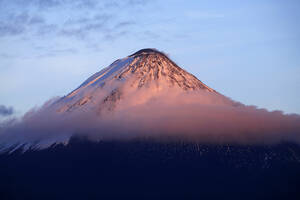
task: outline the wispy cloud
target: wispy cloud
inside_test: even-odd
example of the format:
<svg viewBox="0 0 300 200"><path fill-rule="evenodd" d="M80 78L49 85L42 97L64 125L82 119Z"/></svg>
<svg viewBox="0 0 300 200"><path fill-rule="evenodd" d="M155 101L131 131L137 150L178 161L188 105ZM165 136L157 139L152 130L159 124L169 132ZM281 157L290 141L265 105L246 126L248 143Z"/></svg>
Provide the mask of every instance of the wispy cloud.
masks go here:
<svg viewBox="0 0 300 200"><path fill-rule="evenodd" d="M119 18L118 13L118 9L125 9L136 6L143 6L149 1L143 0L111 1L105 0L106 1L87 0L66 0L62 1L54 0L30 0L26 1L22 0L12 1L6 1L4 0L0 2L0 10L2 10L2 16L0 19L0 37L7 36L14 36L26 33L32 31L32 27L38 33L44 34L49 32L51 29L61 36L75 36L81 39L86 36L95 32L105 34L105 32L109 31L109 35L112 35L113 28L125 28L136 23L132 20ZM53 17L61 16L62 20L57 20L53 22ZM36 15L36 11L40 11L43 10L43 15ZM67 11L69 16L67 18L64 14L63 11ZM5 9L10 6L13 9ZM86 15L87 11L92 14ZM22 7L22 12L19 11ZM37 10L34 12L31 10Z"/></svg>
<svg viewBox="0 0 300 200"><path fill-rule="evenodd" d="M7 107L3 105L0 105L0 116L9 116L13 114L14 114L14 109L11 107Z"/></svg>
<svg viewBox="0 0 300 200"><path fill-rule="evenodd" d="M14 12L8 13L0 18L0 37L18 36L19 35L25 34L29 32L37 31L38 32L42 32L45 28L45 27L49 26L46 22L44 17L41 16L33 13L34 14L29 14L29 12L25 11L21 12Z"/></svg>
<svg viewBox="0 0 300 200"><path fill-rule="evenodd" d="M76 54L78 51L74 48L61 48L63 49L55 48L47 48L47 49L46 53L42 53L37 56L38 58L45 57L53 57L63 54ZM42 49L46 49L44 48L39 48Z"/></svg>
<svg viewBox="0 0 300 200"><path fill-rule="evenodd" d="M43 0L17 0L13 1L5 0L0 0L0 40L2 39L9 42L8 38L20 41L27 45L40 46L44 46L43 52L37 49L31 49L33 57L46 56L52 56L57 55L58 51L52 51L51 47L53 43L60 49L75 49L71 51L60 51L61 54L76 52L76 48L81 45L89 50L91 46L95 47L95 40L99 43L110 42L132 35L137 34L137 28L140 24L139 20L132 15L131 11L137 9L141 11L150 1L146 0L126 0L122 1L112 0L105 0L101 1L93 0L51 0L47 1ZM145 37L151 37L153 36L145 34ZM5 55L3 50L1 56Z"/></svg>
<svg viewBox="0 0 300 200"><path fill-rule="evenodd" d="M26 27L27 22L28 24L29 19L29 15L25 12L18 14L10 14L4 18L0 21L0 37L3 36L8 36L12 35L12 36L16 35L21 34L25 31Z"/></svg>
<svg viewBox="0 0 300 200"><path fill-rule="evenodd" d="M113 17L112 15L102 14L97 14L97 15L87 18L89 17L82 17L75 19L69 19L69 20L65 22L63 27L59 32L60 35L67 36L74 36L81 39L88 37L90 33L91 34L95 32L106 32L108 28L108 23Z"/></svg>

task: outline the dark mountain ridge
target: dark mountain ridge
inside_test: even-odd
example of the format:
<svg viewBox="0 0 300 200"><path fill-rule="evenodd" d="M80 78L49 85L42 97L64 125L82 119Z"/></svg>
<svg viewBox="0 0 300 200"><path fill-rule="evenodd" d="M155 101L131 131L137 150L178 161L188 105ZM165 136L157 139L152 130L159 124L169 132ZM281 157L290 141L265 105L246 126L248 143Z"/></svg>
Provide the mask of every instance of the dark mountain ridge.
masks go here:
<svg viewBox="0 0 300 200"><path fill-rule="evenodd" d="M9 154L0 154L0 164L1 168L0 175L0 199L121 199L197 199L201 198L218 199L296 199L300 197L299 189L300 179L299 175L300 169L299 157L300 153L300 146L291 144L281 144L270 146L257 145L253 146L229 145L216 145L174 142L165 143L152 141L121 141L91 142L80 139L73 139L68 145L54 145L47 149L37 151L31 150L24 153L20 151Z"/></svg>

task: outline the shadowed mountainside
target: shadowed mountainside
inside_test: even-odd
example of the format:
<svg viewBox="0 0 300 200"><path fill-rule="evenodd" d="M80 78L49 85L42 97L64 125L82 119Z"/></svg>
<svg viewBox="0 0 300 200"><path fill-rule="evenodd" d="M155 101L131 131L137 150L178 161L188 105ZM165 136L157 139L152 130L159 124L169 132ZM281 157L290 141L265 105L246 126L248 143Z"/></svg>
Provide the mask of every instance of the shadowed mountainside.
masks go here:
<svg viewBox="0 0 300 200"><path fill-rule="evenodd" d="M300 146L291 144L283 144L272 146L227 146L203 145L187 143L161 143L152 141L110 142L90 142L82 140L74 139L66 146L61 145L38 151L29 151L23 154L16 152L10 155L4 154L0 155L0 199L121 199L197 199L201 198L226 199L296 199L300 197L299 187L300 183Z"/></svg>

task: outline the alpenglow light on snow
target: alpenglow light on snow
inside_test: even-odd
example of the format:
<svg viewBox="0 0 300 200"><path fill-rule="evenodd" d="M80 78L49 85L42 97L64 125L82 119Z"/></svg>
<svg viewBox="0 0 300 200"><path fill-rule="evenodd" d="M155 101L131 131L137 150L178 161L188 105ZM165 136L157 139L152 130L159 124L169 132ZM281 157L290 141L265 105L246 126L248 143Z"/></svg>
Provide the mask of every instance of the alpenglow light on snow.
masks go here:
<svg viewBox="0 0 300 200"><path fill-rule="evenodd" d="M64 97L49 100L41 108L30 110L22 118L0 124L0 151L34 148L44 148L59 143L68 144L71 137L83 137L95 141L107 140L152 139L189 141L203 143L263 144L276 143L284 141L300 143L300 115L286 115L279 111L271 112L264 109L258 109L254 106L248 106L238 103L208 87L194 76L179 67L163 53L153 49L143 49L127 57L115 61L111 65L90 77L76 89Z"/></svg>
<svg viewBox="0 0 300 200"><path fill-rule="evenodd" d="M127 57L115 61L109 66L98 72L89 78L75 90L63 98L58 102L61 106L60 107L59 112L71 111L78 108L85 109L96 106L100 109L107 103L111 110L121 98L125 98L134 92L138 92L140 89L147 90L147 96L146 94L141 97L136 96L136 102L144 102L161 92L165 92L170 89L174 90L183 91L204 90L204 91L216 93L215 91L207 86L191 74L182 69L178 66L163 53L153 49L143 49Z"/></svg>

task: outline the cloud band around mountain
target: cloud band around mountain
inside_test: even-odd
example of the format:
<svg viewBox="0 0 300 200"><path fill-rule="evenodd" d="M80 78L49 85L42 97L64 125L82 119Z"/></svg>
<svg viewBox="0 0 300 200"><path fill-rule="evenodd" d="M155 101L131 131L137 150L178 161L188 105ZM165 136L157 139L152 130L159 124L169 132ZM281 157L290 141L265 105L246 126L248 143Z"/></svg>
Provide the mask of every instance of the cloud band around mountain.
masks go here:
<svg viewBox="0 0 300 200"><path fill-rule="evenodd" d="M11 147L15 145L24 145L25 148L33 147L40 148L44 148L56 143L62 143L67 144L70 138L74 136L88 138L93 141L106 140L157 139L160 140L176 140L205 143L220 144L271 144L285 142L300 143L300 115L286 115L279 111L271 112L264 109L258 109L253 106L248 106L238 103L234 106L225 104L216 104L217 99L212 95L206 92L193 92L188 94L179 94L167 93L152 100L145 104L127 107L128 102L135 99L128 99L121 102L119 107L112 113L108 112L100 116L94 112L74 112L70 114L58 114L54 109L49 109L49 105L54 101L47 102L42 108L30 111L20 120L11 121L3 124L0 130L1 146L4 148Z"/></svg>

